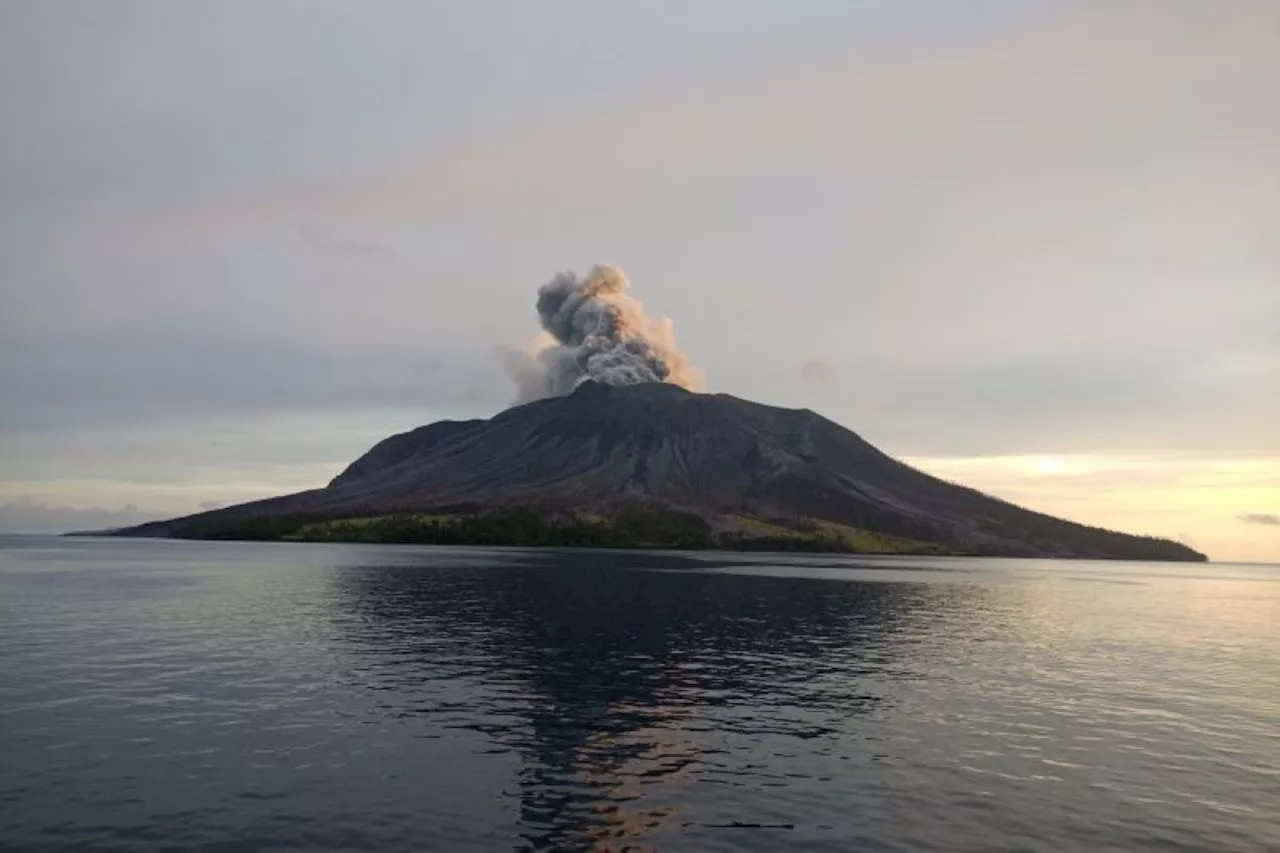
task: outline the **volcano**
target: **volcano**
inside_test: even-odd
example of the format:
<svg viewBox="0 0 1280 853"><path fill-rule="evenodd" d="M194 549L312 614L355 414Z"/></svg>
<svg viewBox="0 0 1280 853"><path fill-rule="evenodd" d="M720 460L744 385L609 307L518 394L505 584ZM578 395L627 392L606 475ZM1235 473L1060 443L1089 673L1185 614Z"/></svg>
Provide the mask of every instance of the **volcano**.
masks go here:
<svg viewBox="0 0 1280 853"><path fill-rule="evenodd" d="M966 487L939 480L887 456L854 433L809 410L777 408L721 394L698 394L669 383L610 385L587 380L570 394L513 407L488 420L442 421L385 439L343 470L326 487L118 531L122 535L204 538L311 538L316 531L355 531L377 519L426 517L432 524L518 512L580 525L603 525L638 508L696 520L707 535L698 544L720 546L843 544L850 550L909 550L913 546L935 553L1202 561L1205 557L1180 543L1086 526L1025 509ZM651 537L643 544L688 544Z"/></svg>

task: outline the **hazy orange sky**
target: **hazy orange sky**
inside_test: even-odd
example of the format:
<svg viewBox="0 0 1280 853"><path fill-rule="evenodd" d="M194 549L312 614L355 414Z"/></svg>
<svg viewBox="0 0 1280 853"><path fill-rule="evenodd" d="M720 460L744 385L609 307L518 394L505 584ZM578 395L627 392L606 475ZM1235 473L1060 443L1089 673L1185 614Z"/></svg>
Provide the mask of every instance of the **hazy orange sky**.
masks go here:
<svg viewBox="0 0 1280 853"><path fill-rule="evenodd" d="M822 412L920 468L1047 512L1127 531L1176 537L1222 560L1280 561L1280 3L1269 0L971 0L825 0L653 3L218 2L0 3L0 265L0 530L50 530L125 522L318 485L385 434L443 417L489 416L512 399L492 350L532 336L534 289L558 271L607 260L625 268L650 313L674 318L678 337L715 391Z"/></svg>

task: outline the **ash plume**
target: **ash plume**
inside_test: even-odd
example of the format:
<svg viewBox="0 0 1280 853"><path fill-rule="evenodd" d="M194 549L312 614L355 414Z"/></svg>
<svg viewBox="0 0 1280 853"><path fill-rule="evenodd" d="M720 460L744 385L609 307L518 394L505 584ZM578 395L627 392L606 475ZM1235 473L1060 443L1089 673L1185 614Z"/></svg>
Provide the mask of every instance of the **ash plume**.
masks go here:
<svg viewBox="0 0 1280 853"><path fill-rule="evenodd" d="M505 371L518 387L517 404L547 397L567 395L587 379L614 385L667 382L694 390L701 386L701 372L692 367L675 342L673 323L669 318L650 318L640 302L628 294L629 282L620 268L600 263L581 279L573 272L560 273L538 290L536 309L544 333L527 350L505 349L500 353Z"/></svg>

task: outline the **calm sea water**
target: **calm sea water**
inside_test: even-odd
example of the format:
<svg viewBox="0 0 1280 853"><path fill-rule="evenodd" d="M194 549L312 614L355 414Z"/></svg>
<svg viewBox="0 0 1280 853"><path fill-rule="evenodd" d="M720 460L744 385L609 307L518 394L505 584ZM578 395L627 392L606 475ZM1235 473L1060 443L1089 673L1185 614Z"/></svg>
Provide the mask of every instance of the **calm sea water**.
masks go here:
<svg viewBox="0 0 1280 853"><path fill-rule="evenodd" d="M943 559L831 558L0 538L0 849L17 850L820 851L1280 851L1280 568Z"/></svg>

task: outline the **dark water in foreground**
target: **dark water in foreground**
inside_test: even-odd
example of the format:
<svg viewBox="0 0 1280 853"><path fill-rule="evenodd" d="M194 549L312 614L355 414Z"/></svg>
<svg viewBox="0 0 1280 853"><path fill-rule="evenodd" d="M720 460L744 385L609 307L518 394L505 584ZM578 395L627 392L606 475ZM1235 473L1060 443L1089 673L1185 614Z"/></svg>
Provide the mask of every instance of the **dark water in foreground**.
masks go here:
<svg viewBox="0 0 1280 853"><path fill-rule="evenodd" d="M7 850L671 850L1280 851L1280 568L936 559L869 559L27 539L0 539L0 848Z"/></svg>

